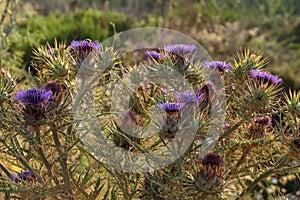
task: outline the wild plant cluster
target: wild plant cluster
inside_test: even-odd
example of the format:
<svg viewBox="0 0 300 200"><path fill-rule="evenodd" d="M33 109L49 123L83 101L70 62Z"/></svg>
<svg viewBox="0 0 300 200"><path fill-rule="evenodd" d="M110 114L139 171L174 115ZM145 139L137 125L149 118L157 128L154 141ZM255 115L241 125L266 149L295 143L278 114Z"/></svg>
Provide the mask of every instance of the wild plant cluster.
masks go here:
<svg viewBox="0 0 300 200"><path fill-rule="evenodd" d="M22 78L12 74L6 68L2 68L0 74L0 102L1 106L0 121L0 150L1 162L0 191L5 199L154 199L267 199L289 193L299 196L299 182L288 189L284 185L290 180L299 180L300 164L300 93L296 91L283 92L281 78L266 71L267 60L259 54L246 50L238 54L237 58L227 62L219 61L203 61L192 62L197 46L192 44L166 44L160 48L140 52L140 61L128 62L134 55L120 56L118 50L111 47L104 47L101 43L88 40L74 41L69 45L56 42L54 46L46 45L35 50L31 65L33 84L26 88L20 88ZM113 167L102 160L96 152L102 152L103 145L96 146L104 138L107 144L127 152L146 154L168 146L179 134L183 137L190 137L191 131L184 125L189 122L196 125L195 133L189 146L174 161L163 167L131 172L122 169L122 160L116 162L120 168ZM122 82L119 92L125 91L129 97L127 113L121 115L112 109L115 101L126 101L120 96L114 96L111 89L115 85L119 85ZM155 75L164 74L164 80L172 85L176 81L168 73L177 73L190 83L190 90L169 87L156 81ZM139 133L152 122L154 109L164 117L152 126L156 133L146 137L139 137L129 133L136 126ZM89 112L95 113L97 126L102 132L91 130L95 123L85 123L84 127L77 124L89 121ZM216 142L207 151L202 151L207 141L206 136L211 131ZM146 71L153 75L153 80L145 84L138 80ZM84 136L78 132L93 135L87 140L94 145L92 152L82 140ZM95 80L92 78L98 68L94 65L106 67ZM224 117L217 117L223 106L225 111ZM112 155L117 154L113 149L105 149ZM133 83L133 90L123 89ZM218 95L222 95L226 101L219 100ZM180 148L180 143L176 143L174 148ZM92 108L88 106L90 102L94 102ZM186 113L187 108L192 114ZM212 77L217 77L217 83ZM75 110L82 105L81 110Z"/></svg>

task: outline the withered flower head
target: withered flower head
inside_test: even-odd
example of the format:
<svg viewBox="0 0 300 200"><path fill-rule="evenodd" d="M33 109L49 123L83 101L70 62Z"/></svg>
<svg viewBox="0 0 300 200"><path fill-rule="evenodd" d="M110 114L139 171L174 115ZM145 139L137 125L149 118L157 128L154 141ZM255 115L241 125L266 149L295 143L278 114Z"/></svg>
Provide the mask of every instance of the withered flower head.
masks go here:
<svg viewBox="0 0 300 200"><path fill-rule="evenodd" d="M53 94L57 94L61 92L62 90L62 85L57 83L53 81L49 81L49 82L43 85L42 88L43 89L52 91Z"/></svg>
<svg viewBox="0 0 300 200"><path fill-rule="evenodd" d="M248 125L248 130L247 132L249 137L254 138L262 138L264 136L266 128L271 126L272 124L272 118L268 116L263 116L265 117L256 117L252 118L252 120L253 122Z"/></svg>
<svg viewBox="0 0 300 200"><path fill-rule="evenodd" d="M213 189L216 190L221 188L223 184L223 181L222 176L224 172L223 168L224 164L223 160L221 156L215 153L209 153L201 160L201 164L198 164L196 173L194 175L196 188L199 188L202 192L204 188L205 189L209 190Z"/></svg>
<svg viewBox="0 0 300 200"><path fill-rule="evenodd" d="M223 166L224 164L221 156L215 153L208 153L203 159L202 161L202 165L207 165L205 166L211 165L209 166L216 167Z"/></svg>
<svg viewBox="0 0 300 200"><path fill-rule="evenodd" d="M209 102L210 101L211 101L217 92L217 88L216 87L211 81L208 81L204 83L200 86L201 87L197 89L196 92L198 95L203 94L204 94L204 96L205 100Z"/></svg>
<svg viewBox="0 0 300 200"><path fill-rule="evenodd" d="M272 124L272 118L268 116L264 116L266 117L254 117L253 119L254 123L259 124L263 126L271 126Z"/></svg>

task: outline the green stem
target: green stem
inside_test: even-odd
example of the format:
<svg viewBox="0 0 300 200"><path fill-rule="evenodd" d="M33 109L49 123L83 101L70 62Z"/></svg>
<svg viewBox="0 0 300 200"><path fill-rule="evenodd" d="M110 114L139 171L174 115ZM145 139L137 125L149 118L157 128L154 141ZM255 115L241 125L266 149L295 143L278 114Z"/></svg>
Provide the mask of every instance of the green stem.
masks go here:
<svg viewBox="0 0 300 200"><path fill-rule="evenodd" d="M36 134L36 138L38 146L38 152L43 162L48 170L51 171L51 166L46 157L42 149L42 144L40 135L40 131L38 128L35 130Z"/></svg>
<svg viewBox="0 0 300 200"><path fill-rule="evenodd" d="M62 168L64 182L66 186L68 192L71 196L71 199L74 199L73 191L72 190L72 186L70 180L70 176L69 171L67 165L67 161L66 152L63 152L62 150L62 146L59 139L57 129L53 126L51 126L52 134L57 150L59 154L59 161Z"/></svg>
<svg viewBox="0 0 300 200"><path fill-rule="evenodd" d="M0 167L9 178L11 174L10 172L4 165L0 160Z"/></svg>
<svg viewBox="0 0 300 200"><path fill-rule="evenodd" d="M24 155L18 150L21 149L22 149L20 142L19 142L17 137L15 138L11 138L11 143L14 149L10 149L14 152L15 152L16 156L19 160L24 166L27 169L34 174L35 178L36 176L39 182L44 182L42 178L41 179L40 175L35 172L35 170L33 170L29 163L28 163L24 157Z"/></svg>
<svg viewBox="0 0 300 200"><path fill-rule="evenodd" d="M289 167L282 168L281 171L285 173L293 173L293 171L295 168L297 172L298 172L300 168L300 164L299 164Z"/></svg>
<svg viewBox="0 0 300 200"><path fill-rule="evenodd" d="M40 134L40 130L39 127L35 129L37 144L38 144L37 151L40 156L42 160L43 164L45 164L45 165L47 169L53 177L56 184L58 185L59 183L58 179L53 174L52 169L50 168L52 168L43 151L42 147L42 143Z"/></svg>
<svg viewBox="0 0 300 200"><path fill-rule="evenodd" d="M1 18L0 23L0 25L2 25L4 21L6 14L8 14L8 8L11 0L7 0L4 11Z"/></svg>
<svg viewBox="0 0 300 200"><path fill-rule="evenodd" d="M227 176L228 177L233 173L235 173L239 166L245 161L246 157L250 151L252 147L251 145L249 146L247 146L243 151L242 155L236 164L230 171Z"/></svg>

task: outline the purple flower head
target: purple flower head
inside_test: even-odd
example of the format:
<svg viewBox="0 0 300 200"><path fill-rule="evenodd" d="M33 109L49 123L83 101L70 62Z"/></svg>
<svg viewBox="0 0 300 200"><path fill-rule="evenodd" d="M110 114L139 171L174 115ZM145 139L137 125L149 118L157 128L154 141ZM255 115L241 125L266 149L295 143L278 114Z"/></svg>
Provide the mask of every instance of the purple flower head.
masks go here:
<svg viewBox="0 0 300 200"><path fill-rule="evenodd" d="M164 103L158 104L159 107L163 109L167 112L178 112L183 106L183 104L174 102L166 102L168 103Z"/></svg>
<svg viewBox="0 0 300 200"><path fill-rule="evenodd" d="M297 129L300 130L300 119L297 124Z"/></svg>
<svg viewBox="0 0 300 200"><path fill-rule="evenodd" d="M205 61L203 65L205 65L203 66L209 68L214 69L218 69L220 71L226 71L231 70L232 66L231 67L231 63L226 63L222 61Z"/></svg>
<svg viewBox="0 0 300 200"><path fill-rule="evenodd" d="M271 126L272 124L272 118L268 116L264 117L254 117L253 119L255 123L260 124L264 126Z"/></svg>
<svg viewBox="0 0 300 200"><path fill-rule="evenodd" d="M21 102L25 104L32 104L32 105L47 101L53 96L53 92L50 90L41 89L33 87L34 88L32 88L25 90L19 90L15 96L16 99Z"/></svg>
<svg viewBox="0 0 300 200"><path fill-rule="evenodd" d="M161 59L162 58L162 54L155 51L147 51L145 52L146 56L151 57L157 59Z"/></svg>
<svg viewBox="0 0 300 200"><path fill-rule="evenodd" d="M250 73L253 78L256 78L264 80L271 82L275 84L277 84L281 82L282 82L282 78L279 77L275 75L273 75L267 72L263 72L256 70L250 70Z"/></svg>
<svg viewBox="0 0 300 200"><path fill-rule="evenodd" d="M224 164L221 156L215 153L209 153L206 155L205 156L202 161L202 165L211 165L213 167L223 166Z"/></svg>
<svg viewBox="0 0 300 200"><path fill-rule="evenodd" d="M23 171L19 172L21 173L17 173L18 178L22 180L27 180L25 179L34 177L33 173L27 170Z"/></svg>
<svg viewBox="0 0 300 200"><path fill-rule="evenodd" d="M225 121L224 124L224 129L229 129L231 125L230 124L228 121Z"/></svg>
<svg viewBox="0 0 300 200"><path fill-rule="evenodd" d="M197 94L193 92L177 92L176 90L175 95L178 100L179 101L185 103L193 103L198 102L202 100L204 96L204 93Z"/></svg>
<svg viewBox="0 0 300 200"><path fill-rule="evenodd" d="M10 178L13 182L17 183L22 180L27 180L31 178L34 178L35 177L33 173L27 170L23 171L19 172L21 173L17 173L17 176L16 176L12 174L11 173Z"/></svg>
<svg viewBox="0 0 300 200"><path fill-rule="evenodd" d="M175 44L173 45L166 45L164 46L164 50L170 52L177 54L184 53L188 53L193 51L198 47L194 44Z"/></svg>
<svg viewBox="0 0 300 200"><path fill-rule="evenodd" d="M81 50L90 49L94 50L93 49L97 50L102 47L102 44L98 42L90 41L92 40L84 39L86 40L81 40L77 41L73 40L71 43L71 48L74 50Z"/></svg>
<svg viewBox="0 0 300 200"><path fill-rule="evenodd" d="M19 181L18 177L14 176L16 175L10 174L10 178L13 182L18 183Z"/></svg>

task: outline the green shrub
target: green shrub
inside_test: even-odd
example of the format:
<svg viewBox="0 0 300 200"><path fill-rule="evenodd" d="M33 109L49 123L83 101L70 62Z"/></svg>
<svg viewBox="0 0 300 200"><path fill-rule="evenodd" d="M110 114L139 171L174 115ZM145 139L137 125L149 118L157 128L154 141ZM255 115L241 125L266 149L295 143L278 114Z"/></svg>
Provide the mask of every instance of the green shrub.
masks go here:
<svg viewBox="0 0 300 200"><path fill-rule="evenodd" d="M24 52L23 61L23 66L28 66L30 62L32 54L32 49L48 41L53 44L55 38L59 41L65 41L69 44L72 40L76 40L88 38L93 40L97 40L101 41L113 34L113 27L109 24L111 23L115 24L117 31L123 31L131 28L135 22L132 18L120 13L111 11L102 11L89 9L87 10L79 10L74 13L70 13L62 14L58 12L48 16L43 16L39 15L31 19L18 22L17 27L13 34L10 45L10 51L13 52L19 51Z"/></svg>

